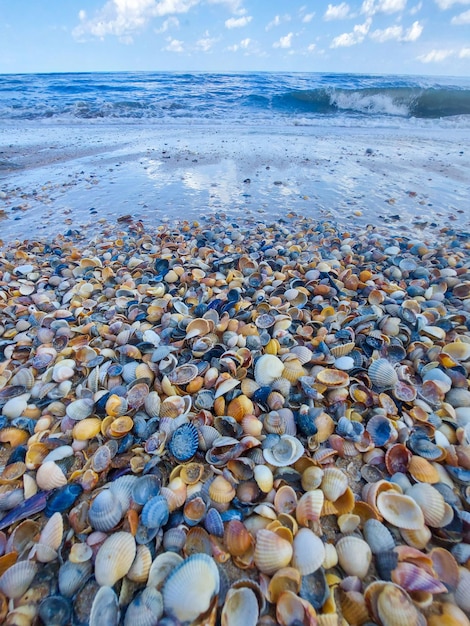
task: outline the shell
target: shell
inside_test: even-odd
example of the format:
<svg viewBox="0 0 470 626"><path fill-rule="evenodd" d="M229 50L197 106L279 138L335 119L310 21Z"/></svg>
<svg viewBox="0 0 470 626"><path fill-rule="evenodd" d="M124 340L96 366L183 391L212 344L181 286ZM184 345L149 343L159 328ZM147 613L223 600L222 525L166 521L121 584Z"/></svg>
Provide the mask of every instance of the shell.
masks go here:
<svg viewBox="0 0 470 626"><path fill-rule="evenodd" d="M124 514L124 510L118 497L109 489L105 489L97 494L90 506L88 512L88 518L91 526L96 530L107 532L115 527L120 521Z"/></svg>
<svg viewBox="0 0 470 626"><path fill-rule="evenodd" d="M288 355L284 360L284 368L282 373L282 377L286 379L290 382L294 384L298 381L299 378L306 375L307 373L300 360L296 356L292 355Z"/></svg>
<svg viewBox="0 0 470 626"><path fill-rule="evenodd" d="M278 467L293 465L304 453L304 448L301 443L297 438L290 435L282 435L277 443L271 448L264 448L263 455L268 464Z"/></svg>
<svg viewBox="0 0 470 626"><path fill-rule="evenodd" d="M443 496L433 487L427 483L418 483L409 488L406 492L406 495L412 497L415 502L419 505L423 513L425 523L433 527L441 527L443 518L446 514L446 508Z"/></svg>
<svg viewBox="0 0 470 626"><path fill-rule="evenodd" d="M58 465L52 461L45 461L38 469L36 475L36 481L40 489L50 490L67 485L67 479L66 477Z"/></svg>
<svg viewBox="0 0 470 626"><path fill-rule="evenodd" d="M210 608L213 598L219 593L220 580L218 568L212 558L204 554L196 554L189 557L178 566L167 578L162 589L163 599L165 612L182 622L193 622ZM185 601L181 602L183 596Z"/></svg>
<svg viewBox="0 0 470 626"><path fill-rule="evenodd" d="M147 587L137 596L133 600L127 608L124 620L124 626L157 626L158 623L163 613L163 599L161 593L155 589Z"/></svg>
<svg viewBox="0 0 470 626"><path fill-rule="evenodd" d="M159 494L161 485L161 480L158 476L151 474L139 477L132 486L131 496L133 501L137 504L143 506L151 498Z"/></svg>
<svg viewBox="0 0 470 626"><path fill-rule="evenodd" d="M186 341L195 337L200 337L206 335L212 331L213 327L213 323L209 320L202 318L197 318L190 321L186 328Z"/></svg>
<svg viewBox="0 0 470 626"><path fill-rule="evenodd" d="M159 394L155 391L150 391L146 397L144 403L144 407L147 414L150 418L159 417L160 415L161 402Z"/></svg>
<svg viewBox="0 0 470 626"><path fill-rule="evenodd" d="M373 554L375 555L379 553L392 550L395 546L395 541L392 535L386 526L376 519L369 519L364 523L363 534Z"/></svg>
<svg viewBox="0 0 470 626"><path fill-rule="evenodd" d="M136 554L136 545L134 537L129 532L117 532L106 539L97 552L95 563L95 576L97 583L101 586L108 586L112 587L115 583L126 575L131 567Z"/></svg>
<svg viewBox="0 0 470 626"><path fill-rule="evenodd" d="M102 586L95 595L91 608L89 626L103 626L103 624L107 624L111 625L118 624L120 615L119 605L117 596L113 589L108 586Z"/></svg>
<svg viewBox="0 0 470 626"><path fill-rule="evenodd" d="M417 591L421 592L438 593L443 593L447 592L446 586L429 573L422 568L407 562L401 562L396 566L392 573L392 581L404 589L409 592L413 592Z"/></svg>
<svg viewBox="0 0 470 626"><path fill-rule="evenodd" d="M133 582L144 583L147 581L151 565L152 565L152 555L149 548L145 545L138 545L135 558L127 574L127 578Z"/></svg>
<svg viewBox="0 0 470 626"><path fill-rule="evenodd" d="M58 585L61 595L68 597L72 597L76 592L80 588L90 575L92 570L92 564L90 560L80 563L75 563L69 560L61 565L58 575Z"/></svg>
<svg viewBox="0 0 470 626"><path fill-rule="evenodd" d="M360 538L355 536L345 536L336 543L336 548L339 564L347 575L354 576L361 578L365 577L369 569L372 558L372 552L367 542Z"/></svg>
<svg viewBox="0 0 470 626"><path fill-rule="evenodd" d="M168 449L175 459L180 462L185 462L190 460L195 454L198 448L199 442L198 432L194 425L189 422L178 427L173 433L167 444Z"/></svg>
<svg viewBox="0 0 470 626"><path fill-rule="evenodd" d="M62 542L63 536L63 521L61 513L55 512L50 518L44 527L40 535L39 540L40 544L48 546L54 550L58 550Z"/></svg>
<svg viewBox="0 0 470 626"><path fill-rule="evenodd" d="M264 354L258 358L255 364L254 375L256 383L262 386L269 386L278 378L282 376L284 369L284 364L277 356L269 354Z"/></svg>
<svg viewBox="0 0 470 626"><path fill-rule="evenodd" d="M288 566L292 558L293 550L291 543L273 532L265 529L257 531L254 557L254 561L259 570L264 573L269 575L281 568Z"/></svg>
<svg viewBox="0 0 470 626"><path fill-rule="evenodd" d="M147 586L160 589L167 578L183 561L183 559L180 555L173 552L163 552L156 557L152 563L149 573L147 582Z"/></svg>
<svg viewBox="0 0 470 626"><path fill-rule="evenodd" d="M382 581L377 581L369 585L366 589L364 594L367 605L371 614L377 622L384 626L426 626L426 621L423 615L417 610L406 591L392 583L386 583Z"/></svg>
<svg viewBox="0 0 470 626"><path fill-rule="evenodd" d="M377 507L380 513L388 522L401 529L414 530L419 530L425 523L422 511L414 499L409 496L401 494L392 490L379 493L377 500Z"/></svg>
<svg viewBox="0 0 470 626"><path fill-rule="evenodd" d="M224 538L224 543L229 553L233 556L240 556L247 552L252 544L253 538L243 523L238 520L231 520L225 525Z"/></svg>
<svg viewBox="0 0 470 626"><path fill-rule="evenodd" d="M320 383L324 385L329 388L337 388L346 387L349 383L349 375L344 371L337 369L330 368L326 368L317 372L316 380Z"/></svg>
<svg viewBox="0 0 470 626"><path fill-rule="evenodd" d="M368 374L373 385L380 389L388 389L394 387L398 381L398 376L392 365L387 359L380 358L372 362L368 369Z"/></svg>
<svg viewBox="0 0 470 626"><path fill-rule="evenodd" d="M0 578L0 591L9 598L14 599L20 598L26 591L29 587L38 570L38 566L33 561L19 561L10 566L2 575Z"/></svg>
<svg viewBox="0 0 470 626"><path fill-rule="evenodd" d="M318 489L308 491L302 495L297 504L296 511L296 518L299 524L302 526L310 527L311 523L316 524L320 519L324 502L324 493L319 489Z"/></svg>
<svg viewBox="0 0 470 626"><path fill-rule="evenodd" d="M187 415L191 408L192 400L190 396L175 396L166 397L161 404L160 409L160 417L164 417L175 418L181 416Z"/></svg>
<svg viewBox="0 0 470 626"><path fill-rule="evenodd" d="M141 523L147 528L159 528L165 525L169 518L170 510L169 505L166 499L163 495L157 495L147 501L142 510L141 515Z"/></svg>
<svg viewBox="0 0 470 626"><path fill-rule="evenodd" d="M94 417L90 417L83 420L76 422L72 430L72 434L73 438L79 441L85 441L94 437L101 431L101 419Z"/></svg>
<svg viewBox="0 0 470 626"><path fill-rule="evenodd" d="M255 480L258 486L263 493L269 493L273 487L274 477L272 472L267 466L263 465L256 465L253 471Z"/></svg>
<svg viewBox="0 0 470 626"><path fill-rule="evenodd" d="M308 528L301 528L294 537L293 546L292 566L298 570L303 577L314 572L321 567L325 557L325 550L323 541L318 537Z"/></svg>
<svg viewBox="0 0 470 626"><path fill-rule="evenodd" d="M348 477L343 471L338 468L325 468L322 481L320 487L324 494L325 498L333 502L335 502L338 498L344 494L348 486Z"/></svg>
<svg viewBox="0 0 470 626"><path fill-rule="evenodd" d="M252 589L245 587L230 589L227 593L221 615L221 622L222 626L256 626L259 618L259 607L257 597Z"/></svg>
<svg viewBox="0 0 470 626"><path fill-rule="evenodd" d="M217 503L227 503L231 501L235 496L236 492L234 488L224 477L219 475L212 482L209 487L209 495L212 500Z"/></svg>
<svg viewBox="0 0 470 626"><path fill-rule="evenodd" d="M71 402L66 409L66 415L71 419L75 421L79 421L86 418L90 417L92 415L94 407L94 401L88 398L83 398Z"/></svg>

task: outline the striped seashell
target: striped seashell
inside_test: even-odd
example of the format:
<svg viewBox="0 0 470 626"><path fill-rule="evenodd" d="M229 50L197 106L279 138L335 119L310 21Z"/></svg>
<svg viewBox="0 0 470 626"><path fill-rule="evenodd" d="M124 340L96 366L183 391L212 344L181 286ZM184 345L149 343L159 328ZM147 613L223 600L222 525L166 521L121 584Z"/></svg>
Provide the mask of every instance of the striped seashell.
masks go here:
<svg viewBox="0 0 470 626"><path fill-rule="evenodd" d="M38 566L33 562L28 560L26 561L19 561L10 566L0 577L0 591L6 596L11 599L18 599L26 592L34 578L38 570Z"/></svg>
<svg viewBox="0 0 470 626"><path fill-rule="evenodd" d="M159 590L160 590L167 578L177 567L183 563L183 557L174 552L163 552L155 557L150 569L147 584L148 587L154 587Z"/></svg>
<svg viewBox="0 0 470 626"><path fill-rule="evenodd" d="M75 421L79 421L86 418L90 417L92 415L94 408L94 401L89 398L83 398L73 401L67 406L66 411L66 415L71 419Z"/></svg>
<svg viewBox="0 0 470 626"><path fill-rule="evenodd" d="M68 597L72 597L90 576L92 569L92 564L90 560L84 561L86 562L77 563L67 560L61 566L58 575L58 585L61 595Z"/></svg>
<svg viewBox="0 0 470 626"><path fill-rule="evenodd" d="M298 570L303 577L316 571L321 567L325 557L325 549L323 541L308 528L301 528L294 537L293 544L293 549L292 566Z"/></svg>
<svg viewBox="0 0 470 626"><path fill-rule="evenodd" d="M141 593L137 595L127 608L124 620L124 626L157 626L163 613L163 598L161 593L157 590L153 588L147 587Z"/></svg>
<svg viewBox="0 0 470 626"><path fill-rule="evenodd" d="M374 386L380 389L386 389L393 388L398 382L398 375L391 363L386 359L380 358L372 362L368 369L368 372L370 379Z"/></svg>
<svg viewBox="0 0 470 626"><path fill-rule="evenodd" d="M221 615L221 622L222 626L256 626L259 618L260 610L256 594L253 590L247 587L231 588L227 593L224 603Z"/></svg>
<svg viewBox="0 0 470 626"><path fill-rule="evenodd" d="M141 523L147 528L159 528L165 525L168 521L170 510L168 502L163 495L157 495L147 501L142 510L141 515Z"/></svg>
<svg viewBox="0 0 470 626"><path fill-rule="evenodd" d="M297 504L295 515L298 523L302 526L310 527L312 523L314 524L319 522L324 502L324 493L319 489L315 489L306 492L302 495Z"/></svg>
<svg viewBox="0 0 470 626"><path fill-rule="evenodd" d="M105 532L109 531L115 527L121 520L124 514L125 509L122 505L118 497L109 489L105 489L96 495L91 504L88 511L88 516L89 522L93 529Z"/></svg>
<svg viewBox="0 0 470 626"><path fill-rule="evenodd" d="M264 573L269 575L273 574L278 570L289 565L293 554L293 549L291 543L277 534L267 529L260 529L256 535L256 543L254 557L254 561L259 570Z"/></svg>
<svg viewBox="0 0 470 626"><path fill-rule="evenodd" d="M113 625L119 623L120 613L118 598L116 594L112 588L108 586L101 586L95 596L92 603L89 621L89 626L102 626L105 624Z"/></svg>
<svg viewBox="0 0 470 626"><path fill-rule="evenodd" d="M236 493L235 489L230 482L226 480L223 476L219 475L213 480L209 487L208 493L213 502L222 504L230 502L235 497Z"/></svg>
<svg viewBox="0 0 470 626"><path fill-rule="evenodd" d="M36 481L39 488L48 491L63 486L67 484L67 478L58 465L53 461L45 461L38 469L36 475Z"/></svg>
<svg viewBox="0 0 470 626"><path fill-rule="evenodd" d="M361 578L365 577L369 569L372 558L372 553L370 548L366 541L358 537L352 535L341 538L336 544L336 548L339 564L348 576L357 576Z"/></svg>
<svg viewBox="0 0 470 626"><path fill-rule="evenodd" d="M134 538L131 533L125 532L117 532L106 539L99 549L96 556L95 563L95 577L98 585L112 587L115 583L126 575L131 567L136 554L136 543Z"/></svg>
<svg viewBox="0 0 470 626"><path fill-rule="evenodd" d="M44 527L39 538L39 543L48 546L54 550L58 550L62 542L63 536L63 523L62 514L56 511L50 518Z"/></svg>
<svg viewBox="0 0 470 626"><path fill-rule="evenodd" d="M306 375L307 373L300 360L295 356L287 354L289 355L283 360L284 368L282 373L282 377L294 384L297 382L299 378Z"/></svg>
<svg viewBox="0 0 470 626"><path fill-rule="evenodd" d="M305 345L297 345L290 349L290 353L295 355L302 365L308 364L311 360L313 356L313 352Z"/></svg>
<svg viewBox="0 0 470 626"><path fill-rule="evenodd" d="M146 583L152 563L152 555L149 548L145 545L138 545L135 558L127 574L127 578L133 582L142 583Z"/></svg>
<svg viewBox="0 0 470 626"><path fill-rule="evenodd" d="M432 527L441 527L443 519L446 514L446 504L444 498L439 491L427 483L418 483L406 490L406 495L411 497L419 506L424 516L424 522Z"/></svg>
<svg viewBox="0 0 470 626"><path fill-rule="evenodd" d="M392 535L386 526L378 520L372 518L367 520L364 524L363 530L364 536L374 555L383 552L393 550L395 546L395 541Z"/></svg>
<svg viewBox="0 0 470 626"><path fill-rule="evenodd" d="M117 497L121 504L123 511L129 510L131 502L133 498L134 489L140 480L144 478L143 476L139 477L132 475L124 475L109 483L109 489L113 495Z"/></svg>
<svg viewBox="0 0 470 626"><path fill-rule="evenodd" d="M335 346L331 346L330 349L331 354L336 358L348 355L355 347L355 343L351 341L347 343L341 344Z"/></svg>
<svg viewBox="0 0 470 626"><path fill-rule="evenodd" d="M144 403L144 407L147 414L151 418L160 416L161 400L159 394L155 391L150 391L146 397Z"/></svg>
<svg viewBox="0 0 470 626"><path fill-rule="evenodd" d="M325 468L322 481L320 487L324 494L326 499L335 502L346 490L348 486L348 477L343 471L338 468Z"/></svg>
<svg viewBox="0 0 470 626"><path fill-rule="evenodd" d="M255 364L254 374L256 383L262 386L269 386L273 381L282 376L284 369L284 364L277 356L269 354L264 354L258 358Z"/></svg>

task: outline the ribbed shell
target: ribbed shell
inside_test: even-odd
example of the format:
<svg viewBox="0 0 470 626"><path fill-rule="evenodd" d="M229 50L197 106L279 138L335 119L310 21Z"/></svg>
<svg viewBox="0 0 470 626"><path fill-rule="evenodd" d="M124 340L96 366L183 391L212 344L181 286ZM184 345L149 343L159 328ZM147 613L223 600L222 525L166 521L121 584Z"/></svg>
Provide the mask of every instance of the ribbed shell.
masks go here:
<svg viewBox="0 0 470 626"><path fill-rule="evenodd" d="M29 587L39 567L32 561L19 561L10 566L2 575L0 578L0 591L6 596L11 599L16 599L21 597Z"/></svg>
<svg viewBox="0 0 470 626"><path fill-rule="evenodd" d="M120 615L119 604L117 596L113 589L108 586L102 586L98 591L95 596L92 604L90 616L89 626L114 626L118 624Z"/></svg>
<svg viewBox="0 0 470 626"><path fill-rule="evenodd" d="M396 372L391 363L387 359L379 358L370 365L368 369L368 373L372 383L378 388L382 389L386 389L394 387L398 381L398 377Z"/></svg>
<svg viewBox="0 0 470 626"><path fill-rule="evenodd" d="M347 575L354 576L361 578L365 577L368 571L372 557L372 553L370 548L366 542L358 537L352 536L345 536L337 542L336 547L339 563Z"/></svg>
<svg viewBox="0 0 470 626"><path fill-rule="evenodd" d="M168 577L163 587L162 591L165 611L176 618L181 622L192 622L209 609L212 599L219 591L220 582L219 571L214 560L206 554L194 554L181 563Z"/></svg>
<svg viewBox="0 0 470 626"><path fill-rule="evenodd" d="M90 524L93 529L105 532L110 530L116 526L123 517L124 511L118 498L110 489L105 489L96 496L89 507L88 516Z"/></svg>
<svg viewBox="0 0 470 626"><path fill-rule="evenodd" d="M274 355L269 354L261 355L256 362L254 372L256 382L261 386L269 386L273 381L282 376L284 368L284 364L279 358Z"/></svg>
<svg viewBox="0 0 470 626"><path fill-rule="evenodd" d="M377 500L377 507L381 515L390 523L399 528L403 528L409 530L419 530L425 523L423 514L420 508L413 498L409 496L401 494L392 490L379 493Z"/></svg>
<svg viewBox="0 0 470 626"><path fill-rule="evenodd" d="M40 489L51 490L63 486L67 484L67 479L66 477L58 465L52 461L45 461L38 469L36 475L36 481Z"/></svg>
<svg viewBox="0 0 470 626"><path fill-rule="evenodd" d="M72 597L87 579L91 575L92 565L91 561L88 561L80 563L75 563L69 560L61 565L58 576L58 584L61 595L68 597Z"/></svg>
<svg viewBox="0 0 470 626"><path fill-rule="evenodd" d="M155 589L160 589L168 576L183 562L183 558L174 552L163 552L155 558L151 566L147 582L147 586L157 588Z"/></svg>
<svg viewBox="0 0 470 626"><path fill-rule="evenodd" d="M149 500L144 506L141 513L141 523L148 528L158 528L166 524L168 520L170 511L167 500L161 495L157 495Z"/></svg>
<svg viewBox="0 0 470 626"><path fill-rule="evenodd" d="M226 596L221 616L221 622L222 626L256 626L259 616L259 605L254 591L247 587L230 589Z"/></svg>
<svg viewBox="0 0 470 626"><path fill-rule="evenodd" d="M308 528L301 528L294 537L293 546L293 551L292 566L298 570L302 576L310 574L314 572L320 568L325 558L325 550L323 541Z"/></svg>
<svg viewBox="0 0 470 626"><path fill-rule="evenodd" d="M127 574L134 560L136 553L136 543L134 538L129 532L118 532L107 538L100 548L96 556L95 565L95 576L97 583L101 586L112 586Z"/></svg>
<svg viewBox="0 0 470 626"><path fill-rule="evenodd" d="M395 541L387 527L378 520L374 519L368 519L364 524L363 532L366 540L370 547L373 554L384 552L391 550L395 547Z"/></svg>
<svg viewBox="0 0 470 626"><path fill-rule="evenodd" d="M292 558L293 550L291 543L273 532L266 529L262 529L257 532L256 537L256 544L254 556L254 560L256 565L261 572L270 575L279 569L288 566Z"/></svg>
<svg viewBox="0 0 470 626"><path fill-rule="evenodd" d="M158 623L163 613L163 599L161 593L157 590L153 588L147 587L133 600L127 609L124 620L124 626L156 626Z"/></svg>

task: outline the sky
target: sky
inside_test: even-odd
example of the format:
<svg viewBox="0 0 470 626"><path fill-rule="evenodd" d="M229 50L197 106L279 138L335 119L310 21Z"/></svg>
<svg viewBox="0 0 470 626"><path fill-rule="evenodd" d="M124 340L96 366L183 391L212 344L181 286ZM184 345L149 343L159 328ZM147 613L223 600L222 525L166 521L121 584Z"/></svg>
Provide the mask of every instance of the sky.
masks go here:
<svg viewBox="0 0 470 626"><path fill-rule="evenodd" d="M297 71L470 76L470 0L354 0L339 2L292 0L0 0L0 73L100 71L205 71L224 72L247 71Z"/></svg>

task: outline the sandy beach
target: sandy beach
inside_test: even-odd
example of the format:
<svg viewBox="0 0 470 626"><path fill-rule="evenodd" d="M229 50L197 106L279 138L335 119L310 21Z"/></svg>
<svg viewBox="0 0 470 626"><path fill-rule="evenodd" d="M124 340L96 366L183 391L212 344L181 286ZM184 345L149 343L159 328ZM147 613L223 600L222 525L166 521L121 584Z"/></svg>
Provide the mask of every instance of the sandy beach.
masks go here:
<svg viewBox="0 0 470 626"><path fill-rule="evenodd" d="M229 216L253 215L278 218L291 211L313 219L330 217L342 225L385 227L389 233L414 232L434 238L439 228L450 226L464 230L469 228L468 197L470 174L469 130L380 129L296 127L290 129L218 126L166 127L84 124L78 126L29 124L18 126L9 124L0 128L0 203L3 241L56 235L71 228L97 233L101 219L110 223L126 215L152 225L164 219L181 218L196 219L200 216L223 213Z"/></svg>

